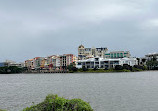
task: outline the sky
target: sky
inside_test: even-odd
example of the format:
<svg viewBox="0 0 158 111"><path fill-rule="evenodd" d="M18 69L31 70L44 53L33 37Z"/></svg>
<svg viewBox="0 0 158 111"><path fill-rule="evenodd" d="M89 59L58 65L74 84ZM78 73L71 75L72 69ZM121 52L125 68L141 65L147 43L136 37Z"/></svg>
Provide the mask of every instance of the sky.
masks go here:
<svg viewBox="0 0 158 111"><path fill-rule="evenodd" d="M77 55L77 51L78 46L82 43L86 47L106 47L111 51L129 51L133 57L143 57L149 53L158 52L157 44L158 44L158 0L0 0L0 62L7 60L5 59L13 60L19 62L23 62L28 59L36 57L45 57L50 55L59 54L64 54L71 53Z"/></svg>

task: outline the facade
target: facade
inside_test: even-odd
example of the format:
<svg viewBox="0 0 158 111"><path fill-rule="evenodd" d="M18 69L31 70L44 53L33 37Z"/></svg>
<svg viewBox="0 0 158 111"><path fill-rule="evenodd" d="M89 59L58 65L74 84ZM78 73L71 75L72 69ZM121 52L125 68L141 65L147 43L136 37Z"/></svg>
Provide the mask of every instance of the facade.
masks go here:
<svg viewBox="0 0 158 111"><path fill-rule="evenodd" d="M34 59L28 59L30 60L26 60L25 63L25 67L29 68L27 69L30 70L34 69L33 60Z"/></svg>
<svg viewBox="0 0 158 111"><path fill-rule="evenodd" d="M0 65L0 67L4 67L8 66L8 63L4 62L1 62Z"/></svg>
<svg viewBox="0 0 158 111"><path fill-rule="evenodd" d="M146 55L145 56L147 60L152 60L153 60L153 59L157 61L158 61L158 53L151 53Z"/></svg>
<svg viewBox="0 0 158 111"><path fill-rule="evenodd" d="M0 67L7 67L12 66L16 66L20 68L24 67L25 66L24 63L17 63L13 61L9 61L7 60L4 62L0 63Z"/></svg>
<svg viewBox="0 0 158 111"><path fill-rule="evenodd" d="M124 66L122 65L127 64L131 66L138 65L138 60L135 58L124 58L110 59L104 58L94 57L96 58L92 58L85 60L78 60L77 65L76 67L79 68L85 67L88 68L96 68L94 67L101 68L109 68L107 69L113 68L117 65L121 65Z"/></svg>
<svg viewBox="0 0 158 111"><path fill-rule="evenodd" d="M147 60L147 58L143 57L145 58L137 58L138 61L138 65L142 66L146 66Z"/></svg>
<svg viewBox="0 0 158 111"><path fill-rule="evenodd" d="M75 67L76 66L78 58L78 57L74 55L73 58L73 62L75 63Z"/></svg>
<svg viewBox="0 0 158 111"><path fill-rule="evenodd" d="M147 60L147 65L148 69L154 70L158 70L158 53L152 53L145 55L145 56Z"/></svg>
<svg viewBox="0 0 158 111"><path fill-rule="evenodd" d="M102 57L103 58L105 54L108 50L107 48L101 48L103 47L99 48L95 48L95 47L90 48L86 48L82 45L81 44L78 48L78 60L82 60L95 57Z"/></svg>
<svg viewBox="0 0 158 111"><path fill-rule="evenodd" d="M48 62L47 58L44 58L41 60L40 69L48 69Z"/></svg>
<svg viewBox="0 0 158 111"><path fill-rule="evenodd" d="M62 55L61 57L60 55L60 69L66 69L66 55Z"/></svg>
<svg viewBox="0 0 158 111"><path fill-rule="evenodd" d="M105 58L130 58L130 56L131 56L129 51L113 51L115 52L106 53L104 57Z"/></svg>
<svg viewBox="0 0 158 111"><path fill-rule="evenodd" d="M63 54L66 55L66 66L67 66L74 62L74 55L72 54Z"/></svg>
<svg viewBox="0 0 158 111"><path fill-rule="evenodd" d="M75 62L77 60L74 59L75 55L71 54L65 54L61 56L60 57L60 69L66 69L69 64L70 66L70 64Z"/></svg>
<svg viewBox="0 0 158 111"><path fill-rule="evenodd" d="M3 63L2 61L0 64L0 67L4 67L5 65L4 61Z"/></svg>
<svg viewBox="0 0 158 111"><path fill-rule="evenodd" d="M36 57L32 59L26 60L25 63L25 68L26 66L28 70L62 70L68 68L66 67L72 63L78 62L77 61L77 57L75 55L71 54L66 54L62 55L54 55L50 56L43 58L45 57Z"/></svg>
<svg viewBox="0 0 158 111"><path fill-rule="evenodd" d="M44 58L42 57L37 57L33 58L33 68L36 69L40 69L41 63Z"/></svg>
<svg viewBox="0 0 158 111"><path fill-rule="evenodd" d="M56 55L52 57L52 61L53 69L59 69L60 67L60 56L58 55Z"/></svg>

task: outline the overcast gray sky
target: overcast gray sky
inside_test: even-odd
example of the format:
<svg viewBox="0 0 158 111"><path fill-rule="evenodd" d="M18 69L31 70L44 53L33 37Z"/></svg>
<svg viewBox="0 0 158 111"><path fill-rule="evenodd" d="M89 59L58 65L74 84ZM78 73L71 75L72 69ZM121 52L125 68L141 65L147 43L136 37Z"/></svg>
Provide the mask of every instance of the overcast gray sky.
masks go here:
<svg viewBox="0 0 158 111"><path fill-rule="evenodd" d="M142 57L146 54L152 52L158 52L158 46L157 48L158 40L158 0L0 0L0 61L4 61L5 59L9 59L21 62L27 59L40 56L44 57L45 56L56 54L72 53L77 55L77 48L82 42L85 47L107 47L109 51L122 50L129 50L133 56Z"/></svg>

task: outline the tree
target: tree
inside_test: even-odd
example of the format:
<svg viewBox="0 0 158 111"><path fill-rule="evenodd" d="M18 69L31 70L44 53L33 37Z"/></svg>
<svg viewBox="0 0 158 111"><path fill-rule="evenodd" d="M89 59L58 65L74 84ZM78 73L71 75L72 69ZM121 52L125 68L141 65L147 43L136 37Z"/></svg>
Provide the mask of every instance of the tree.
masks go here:
<svg viewBox="0 0 158 111"><path fill-rule="evenodd" d="M93 70L98 70L98 67L96 65Z"/></svg>
<svg viewBox="0 0 158 111"><path fill-rule="evenodd" d="M82 68L83 71L87 71L88 70L84 65Z"/></svg>
<svg viewBox="0 0 158 111"><path fill-rule="evenodd" d="M115 68L115 70L123 70L123 66L119 65L116 65Z"/></svg>
<svg viewBox="0 0 158 111"><path fill-rule="evenodd" d="M152 60L146 62L148 63L146 63L149 70L158 70L158 61L155 61L154 59Z"/></svg>
<svg viewBox="0 0 158 111"><path fill-rule="evenodd" d="M24 71L23 68L19 68L16 66L10 66L8 67L0 67L0 72L1 74L5 74L18 73L22 73Z"/></svg>
<svg viewBox="0 0 158 111"><path fill-rule="evenodd" d="M127 64L123 64L123 69L130 70L132 71L132 67L131 66Z"/></svg>

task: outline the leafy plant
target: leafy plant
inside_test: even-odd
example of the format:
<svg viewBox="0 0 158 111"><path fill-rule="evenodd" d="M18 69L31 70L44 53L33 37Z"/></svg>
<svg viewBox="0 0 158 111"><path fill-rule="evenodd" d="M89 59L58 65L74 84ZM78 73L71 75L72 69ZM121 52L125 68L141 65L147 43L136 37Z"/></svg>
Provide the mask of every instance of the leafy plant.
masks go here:
<svg viewBox="0 0 158 111"><path fill-rule="evenodd" d="M69 100L62 97L58 97L58 95L54 95L50 94L52 95L48 95L43 102L36 105L30 106L32 107L28 107L22 110L25 111L93 111L93 110L89 104L89 103L86 102L80 99L75 99Z"/></svg>

